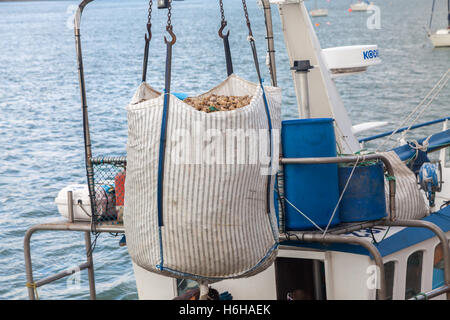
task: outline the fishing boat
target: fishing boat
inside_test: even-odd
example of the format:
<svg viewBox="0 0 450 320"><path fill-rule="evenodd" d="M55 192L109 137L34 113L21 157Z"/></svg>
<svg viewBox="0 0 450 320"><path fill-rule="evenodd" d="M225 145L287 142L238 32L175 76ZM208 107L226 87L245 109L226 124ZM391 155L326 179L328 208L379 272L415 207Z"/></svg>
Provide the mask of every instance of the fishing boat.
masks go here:
<svg viewBox="0 0 450 320"><path fill-rule="evenodd" d="M436 0L433 0L432 6L432 10L430 19L429 26L427 33L435 48L436 47L449 47L450 45L450 0L447 1L448 15L448 25L447 29L440 29L435 32L431 32L432 22L434 12L435 4Z"/></svg>
<svg viewBox="0 0 450 320"><path fill-rule="evenodd" d="M152 179L135 188L134 180L146 175L134 175L141 162L166 163L165 170L171 169L170 162L157 160L165 143L159 138L149 142L151 130L170 129L177 123L191 125L186 116L164 127L181 109L187 116L192 110L182 104L183 94L170 94L171 49L177 40L170 22L171 0L169 4L166 73L166 87L163 95L146 84L149 42L151 38L151 21L149 16L141 84L129 108L129 139L127 156L108 157L94 156L90 141L86 88L81 48L80 25L82 12L92 0L82 0L75 17L75 33L85 140L87 185L66 188L61 191L57 203L64 218L61 222L45 223L31 227L25 235L25 261L29 299L35 299L38 288L78 271L88 269L90 297L96 299L91 233L126 233L126 242L133 264L139 299L243 299L252 300L417 299L450 299L450 183L450 144L449 115L423 124L416 121L450 80L449 69L425 98L393 131L361 138L374 128L385 126L385 122L370 122L353 125L335 84L336 78L363 73L381 63L378 45L360 45L322 49L303 1L276 0L280 17L297 99L298 117L281 122L281 144L279 154L279 169L251 187L239 182L239 194L230 199L236 202L247 200L262 208L258 220L251 220L250 231L234 234L235 224L245 225L245 215L206 228L200 210L194 218L195 223L189 222L190 213L203 196L207 201L202 212L221 205L234 190L226 185L235 183L231 166L215 185L215 189L225 187L223 193L205 189L214 178L214 171L208 171L208 175L189 175L190 171L203 168L197 164L188 164L186 169L165 176L166 189L161 188L160 169L151 170ZM33 233L41 230L76 231L85 233L87 260L75 268L38 280L34 279L31 258L30 240ZM276 110L277 78L272 22L272 9L268 0L262 0L263 5L271 86L242 81L234 75L223 6L220 0L222 20L219 34L224 44L227 80L213 90L256 90L262 116L258 123L265 128ZM442 123L443 128L422 139L409 139L412 130ZM237 257L239 261L248 261L251 256L262 262L238 270L232 261L234 252L243 249L246 253ZM259 66L246 3L242 1L256 70L259 76ZM240 110L211 113L212 117L252 112L255 100ZM183 183L167 186L167 181L185 176L196 182L195 188ZM174 216L170 214L182 201L188 201L191 209ZM267 240L266 254L258 254L252 244L256 238L256 247ZM176 190L186 190L182 197L168 201ZM198 233L205 237L194 247L189 245ZM182 226L165 233L179 218ZM169 264L178 258L182 260L175 271ZM145 126L154 118L160 126ZM152 197L151 210L144 210L149 203L146 197ZM209 275L214 268L221 270L218 276ZM225 210L225 217L233 217L234 211ZM144 149L151 157L137 156ZM240 171L249 181L252 173ZM133 216L136 211L153 216ZM223 275L226 267L236 273ZM156 256L157 266L152 264L151 255ZM160 110L157 116L145 113ZM434 161L429 158L434 154L440 160ZM199 110L196 116L206 116ZM228 228L225 235L220 228ZM265 231L268 238L260 238ZM146 225L153 225L147 232ZM246 210L253 213L250 205Z"/></svg>
<svg viewBox="0 0 450 320"><path fill-rule="evenodd" d="M328 16L328 9L322 8L318 8L317 5L317 0L315 2L314 10L313 8L310 12L311 17L315 17Z"/></svg>
<svg viewBox="0 0 450 320"><path fill-rule="evenodd" d="M366 1L357 0L359 1L356 3L351 4L350 8L351 8L352 11L367 11L369 7L370 4L373 4Z"/></svg>

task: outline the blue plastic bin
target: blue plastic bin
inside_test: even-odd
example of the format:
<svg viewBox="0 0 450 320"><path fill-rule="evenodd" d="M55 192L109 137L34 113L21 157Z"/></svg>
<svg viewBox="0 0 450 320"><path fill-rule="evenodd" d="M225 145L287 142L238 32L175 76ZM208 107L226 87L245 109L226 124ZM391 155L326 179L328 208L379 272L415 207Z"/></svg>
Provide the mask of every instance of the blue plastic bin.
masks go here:
<svg viewBox="0 0 450 320"><path fill-rule="evenodd" d="M339 199L338 176L338 164L318 164L314 165L294 164L285 164L284 168L285 182L285 198L322 228L327 226ZM324 118L318 119L299 119L282 121L282 139L283 157L288 158L331 157L336 157L336 143L333 123L334 119ZM297 231L314 229L317 228L286 201L285 205L286 211L286 230ZM338 208L330 225L333 226L340 223Z"/></svg>
<svg viewBox="0 0 450 320"><path fill-rule="evenodd" d="M387 215L386 206L386 201L384 183L384 171L382 161L377 163L365 166L356 167L352 177L344 194L340 204L340 220L343 222L354 222L371 221L381 219ZM339 189L342 193L354 167L352 166L346 166L344 167L339 167Z"/></svg>

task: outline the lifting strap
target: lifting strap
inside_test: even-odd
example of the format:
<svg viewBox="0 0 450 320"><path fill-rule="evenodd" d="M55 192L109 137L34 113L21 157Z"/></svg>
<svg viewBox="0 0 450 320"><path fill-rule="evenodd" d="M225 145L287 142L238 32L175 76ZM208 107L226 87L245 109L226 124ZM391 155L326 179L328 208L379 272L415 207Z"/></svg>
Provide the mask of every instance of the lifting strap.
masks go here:
<svg viewBox="0 0 450 320"><path fill-rule="evenodd" d="M170 93L172 61L172 48L176 41L176 37L173 31L173 27L171 21L172 0L168 0L168 15L166 29L172 39L168 41L165 35L164 40L166 44L166 59L165 78L164 101L160 137L159 159L158 168L157 201L159 235L160 249L160 262L157 266L157 269L164 270L164 261L162 239L162 227L164 226L163 219L163 193L164 175L165 153L167 129L168 116L170 101Z"/></svg>
<svg viewBox="0 0 450 320"><path fill-rule="evenodd" d="M169 42L165 36L163 41L165 41L167 50L166 57L165 79L164 102L162 120L160 138L159 158L158 175L157 203L158 211L158 221L159 227L163 227L163 192L164 170L165 154L166 138L167 124L170 100L171 71L172 65L172 48L176 41L176 37L173 31L173 27L171 23L171 18L172 0L169 0L168 11L168 17L166 29L172 39Z"/></svg>
<svg viewBox="0 0 450 320"><path fill-rule="evenodd" d="M270 220L270 208L271 198L274 195L270 192L271 190L272 177L273 157L273 144L272 125L269 107L264 88L259 66L259 64L255 42L252 31L246 3L246 0L242 0L243 8L248 29L249 32L248 36L248 40L251 46L255 67L262 92L265 108L269 130L269 139L270 143L269 148L270 159L269 166L269 171L267 175L268 181L267 180L266 197L266 203L267 213L269 217L269 220L275 240L277 239L277 230L274 230L273 226Z"/></svg>

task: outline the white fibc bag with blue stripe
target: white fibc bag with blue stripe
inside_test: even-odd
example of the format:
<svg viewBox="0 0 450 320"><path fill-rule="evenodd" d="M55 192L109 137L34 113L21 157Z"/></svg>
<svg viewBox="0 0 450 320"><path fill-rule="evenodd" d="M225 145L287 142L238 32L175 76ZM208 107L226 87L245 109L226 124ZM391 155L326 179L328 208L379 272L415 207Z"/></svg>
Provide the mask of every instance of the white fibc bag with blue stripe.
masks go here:
<svg viewBox="0 0 450 320"><path fill-rule="evenodd" d="M278 154L279 132L281 125L281 89L252 83L232 75L221 84L203 95L253 96L249 105L236 110L207 113L199 111L172 95L167 103L167 95L158 93L145 83L141 84L127 109L128 116L127 171L125 188L124 219L128 249L133 262L146 270L169 276L209 281L251 276L270 266L276 256L278 243L278 230L273 204L274 167ZM165 123L166 140L162 140L161 127Z"/></svg>

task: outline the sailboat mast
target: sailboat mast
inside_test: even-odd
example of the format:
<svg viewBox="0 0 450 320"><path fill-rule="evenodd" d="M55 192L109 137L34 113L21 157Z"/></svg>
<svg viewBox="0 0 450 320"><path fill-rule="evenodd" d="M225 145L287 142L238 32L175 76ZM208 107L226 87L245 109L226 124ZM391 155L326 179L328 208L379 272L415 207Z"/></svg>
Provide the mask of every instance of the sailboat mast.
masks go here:
<svg viewBox="0 0 450 320"><path fill-rule="evenodd" d="M448 0L448 28L450 31L450 0Z"/></svg>
<svg viewBox="0 0 450 320"><path fill-rule="evenodd" d="M432 8L431 13L429 25L429 30L431 30L432 25L432 21L434 13L435 4L435 0L433 0L432 4Z"/></svg>

